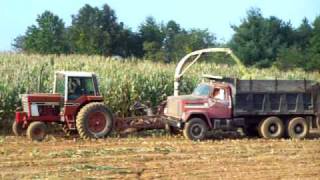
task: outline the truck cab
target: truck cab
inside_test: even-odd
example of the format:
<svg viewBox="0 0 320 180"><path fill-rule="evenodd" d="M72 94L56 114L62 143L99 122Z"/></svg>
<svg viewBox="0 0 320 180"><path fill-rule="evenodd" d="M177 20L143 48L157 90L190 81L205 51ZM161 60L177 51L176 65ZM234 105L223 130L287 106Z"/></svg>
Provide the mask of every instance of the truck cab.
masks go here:
<svg viewBox="0 0 320 180"><path fill-rule="evenodd" d="M185 134L189 139L195 140L204 138L206 131L212 129L228 129L233 128L233 113L232 90L233 88L231 84L219 81L212 80L208 82L203 82L198 85L194 90L192 94L188 95L172 96L168 97L167 102L167 106L165 110L165 114L169 128L184 129L190 127L190 131L185 132Z"/></svg>

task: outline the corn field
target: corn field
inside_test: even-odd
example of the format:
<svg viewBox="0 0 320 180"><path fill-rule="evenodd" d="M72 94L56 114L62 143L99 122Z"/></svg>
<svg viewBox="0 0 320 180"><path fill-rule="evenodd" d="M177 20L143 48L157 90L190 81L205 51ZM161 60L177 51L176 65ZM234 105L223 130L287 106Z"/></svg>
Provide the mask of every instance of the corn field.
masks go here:
<svg viewBox="0 0 320 180"><path fill-rule="evenodd" d="M52 92L54 71L60 71L64 70L75 71L85 71L94 72L99 76L100 90L106 103L112 110L123 116L130 116L129 108L135 100L143 102L150 101L154 106L165 100L167 96L173 94L173 78L176 63L166 64L153 62L149 60L142 60L133 58L125 59L115 59L99 56L72 55L66 56L46 55L48 56L4 53L0 53L0 118L1 122L0 127L6 127L13 118L15 109L20 106L19 94L38 92ZM184 78L181 87L183 93L190 93L195 86L200 80L201 74L211 74L232 77L242 78L239 68L235 66L210 63L207 62L199 63L192 67L189 72ZM319 80L320 73L306 73L301 70L297 70L286 72L281 71L274 68L262 69L249 68L250 76L253 79L269 79L273 78L284 79L302 79Z"/></svg>

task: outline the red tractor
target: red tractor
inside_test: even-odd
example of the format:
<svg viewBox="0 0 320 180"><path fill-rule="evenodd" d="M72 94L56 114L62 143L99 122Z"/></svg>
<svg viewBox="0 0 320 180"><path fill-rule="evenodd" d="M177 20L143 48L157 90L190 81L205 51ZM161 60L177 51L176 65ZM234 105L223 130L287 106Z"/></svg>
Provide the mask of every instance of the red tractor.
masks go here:
<svg viewBox="0 0 320 180"><path fill-rule="evenodd" d="M100 95L97 78L94 73L82 72L66 72L63 71L55 73L53 93L22 94L22 111L17 111L14 123L12 128L15 135L20 136L26 131L27 137L33 140L40 141L44 139L47 133L47 124L54 123L62 124L65 130L72 132L78 132L80 136L85 139L94 138L102 138L108 135L111 131L113 127L113 116L110 110L104 105L102 96Z"/></svg>

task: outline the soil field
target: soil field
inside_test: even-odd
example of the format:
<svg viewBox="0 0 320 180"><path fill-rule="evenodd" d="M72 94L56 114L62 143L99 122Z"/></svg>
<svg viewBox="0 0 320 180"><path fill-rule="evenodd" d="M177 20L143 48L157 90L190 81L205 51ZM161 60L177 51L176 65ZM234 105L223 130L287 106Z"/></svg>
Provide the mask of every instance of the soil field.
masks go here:
<svg viewBox="0 0 320 180"><path fill-rule="evenodd" d="M40 143L30 141L23 137L16 137L10 136L0 137L0 179L7 179L89 179L93 178L100 179L253 179L320 179L320 138L316 137L305 140L272 140L239 138L235 139L231 138L218 139L199 142L193 142L186 140L182 137L172 137L165 135L138 136L138 135L124 138L114 137L101 140L85 141L78 138L70 138L51 136L45 141Z"/></svg>

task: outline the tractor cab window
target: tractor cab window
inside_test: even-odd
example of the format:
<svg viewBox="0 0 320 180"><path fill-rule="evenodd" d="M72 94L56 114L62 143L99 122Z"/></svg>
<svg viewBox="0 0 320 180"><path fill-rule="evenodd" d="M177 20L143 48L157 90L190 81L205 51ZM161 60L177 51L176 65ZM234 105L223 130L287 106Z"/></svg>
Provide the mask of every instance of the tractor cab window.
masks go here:
<svg viewBox="0 0 320 180"><path fill-rule="evenodd" d="M69 77L68 82L68 99L70 100L74 100L78 98L83 95L95 95L95 93L93 81L91 77Z"/></svg>
<svg viewBox="0 0 320 180"><path fill-rule="evenodd" d="M214 88L213 93L213 99L220 100L225 100L225 90L221 88Z"/></svg>
<svg viewBox="0 0 320 180"><path fill-rule="evenodd" d="M61 74L57 74L56 77L55 88L54 93L58 93L59 94L64 95L65 89L65 76Z"/></svg>

